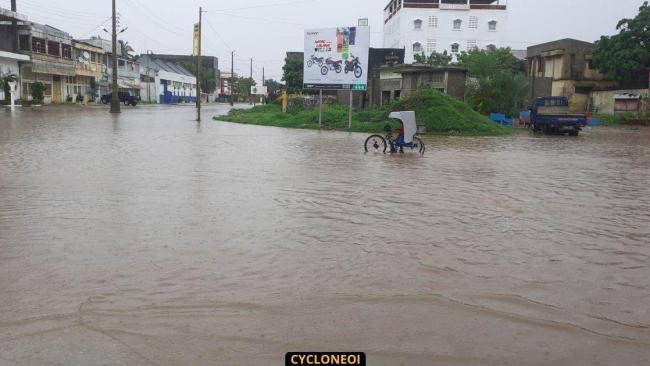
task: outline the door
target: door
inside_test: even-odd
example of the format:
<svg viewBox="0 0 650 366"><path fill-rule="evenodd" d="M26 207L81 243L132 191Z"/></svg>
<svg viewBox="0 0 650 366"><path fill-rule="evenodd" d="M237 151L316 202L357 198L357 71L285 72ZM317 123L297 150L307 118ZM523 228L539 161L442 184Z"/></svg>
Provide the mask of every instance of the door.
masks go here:
<svg viewBox="0 0 650 366"><path fill-rule="evenodd" d="M61 93L61 78L58 74L53 76L52 95L52 102L55 103L60 103L62 102Z"/></svg>

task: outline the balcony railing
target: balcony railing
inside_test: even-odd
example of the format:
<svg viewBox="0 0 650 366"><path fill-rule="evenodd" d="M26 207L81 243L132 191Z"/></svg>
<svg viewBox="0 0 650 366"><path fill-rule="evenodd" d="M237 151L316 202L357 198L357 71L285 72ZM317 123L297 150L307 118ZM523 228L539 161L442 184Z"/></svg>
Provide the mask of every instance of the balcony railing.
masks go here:
<svg viewBox="0 0 650 366"><path fill-rule="evenodd" d="M444 3L440 3L438 7L442 10L469 10L470 8L470 4L460 4Z"/></svg>

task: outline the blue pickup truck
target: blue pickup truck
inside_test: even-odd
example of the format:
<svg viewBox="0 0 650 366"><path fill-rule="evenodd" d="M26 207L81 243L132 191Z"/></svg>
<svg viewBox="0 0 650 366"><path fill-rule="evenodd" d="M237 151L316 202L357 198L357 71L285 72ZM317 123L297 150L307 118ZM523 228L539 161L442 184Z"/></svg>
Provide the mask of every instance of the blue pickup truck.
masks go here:
<svg viewBox="0 0 650 366"><path fill-rule="evenodd" d="M531 108L530 121L532 129L536 132L542 132L548 135L553 134L563 134L567 133L571 136L577 136L583 127L587 125L587 117L583 114L574 114L570 113L568 99L565 97L542 97L536 99Z"/></svg>

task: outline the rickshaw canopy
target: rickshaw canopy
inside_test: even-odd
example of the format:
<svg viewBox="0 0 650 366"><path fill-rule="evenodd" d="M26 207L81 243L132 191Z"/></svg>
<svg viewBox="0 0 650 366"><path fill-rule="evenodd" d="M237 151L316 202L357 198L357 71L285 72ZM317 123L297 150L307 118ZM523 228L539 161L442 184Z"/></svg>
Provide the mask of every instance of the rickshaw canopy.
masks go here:
<svg viewBox="0 0 650 366"><path fill-rule="evenodd" d="M413 111L397 111L389 114L389 118L399 119L402 123L404 128L404 143L408 144L413 142L413 138L417 132L417 126L415 112Z"/></svg>

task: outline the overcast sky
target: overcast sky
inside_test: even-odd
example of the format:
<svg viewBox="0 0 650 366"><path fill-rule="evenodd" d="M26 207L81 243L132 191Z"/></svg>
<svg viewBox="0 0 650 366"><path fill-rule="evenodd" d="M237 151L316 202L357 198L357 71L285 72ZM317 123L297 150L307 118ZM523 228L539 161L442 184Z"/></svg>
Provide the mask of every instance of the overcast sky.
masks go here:
<svg viewBox="0 0 650 366"><path fill-rule="evenodd" d="M254 78L261 80L262 65L266 68L266 77L280 79L284 55L287 50L303 51L303 29L315 27L331 27L356 24L358 18L369 18L372 33L371 46L382 47L383 9L389 0L243 0L237 1L201 0L117 0L118 11L121 15L121 26L129 29L120 36L129 42L138 54L150 49L155 53L191 53L192 42L191 38L192 26L198 19L198 9L200 5L208 12L204 14L203 41L204 54L218 56L221 70L230 70L230 50L236 50L235 71L249 75L250 57L254 59ZM532 44L568 37L594 42L603 34L614 34L616 23L622 18L635 16L644 0L509 0L508 46L521 50ZM66 31L76 38L86 38L93 35L110 36L99 29L100 25L110 28L111 0L17 0L19 11L33 21L49 24ZM10 0L0 0L0 7L10 8Z"/></svg>

